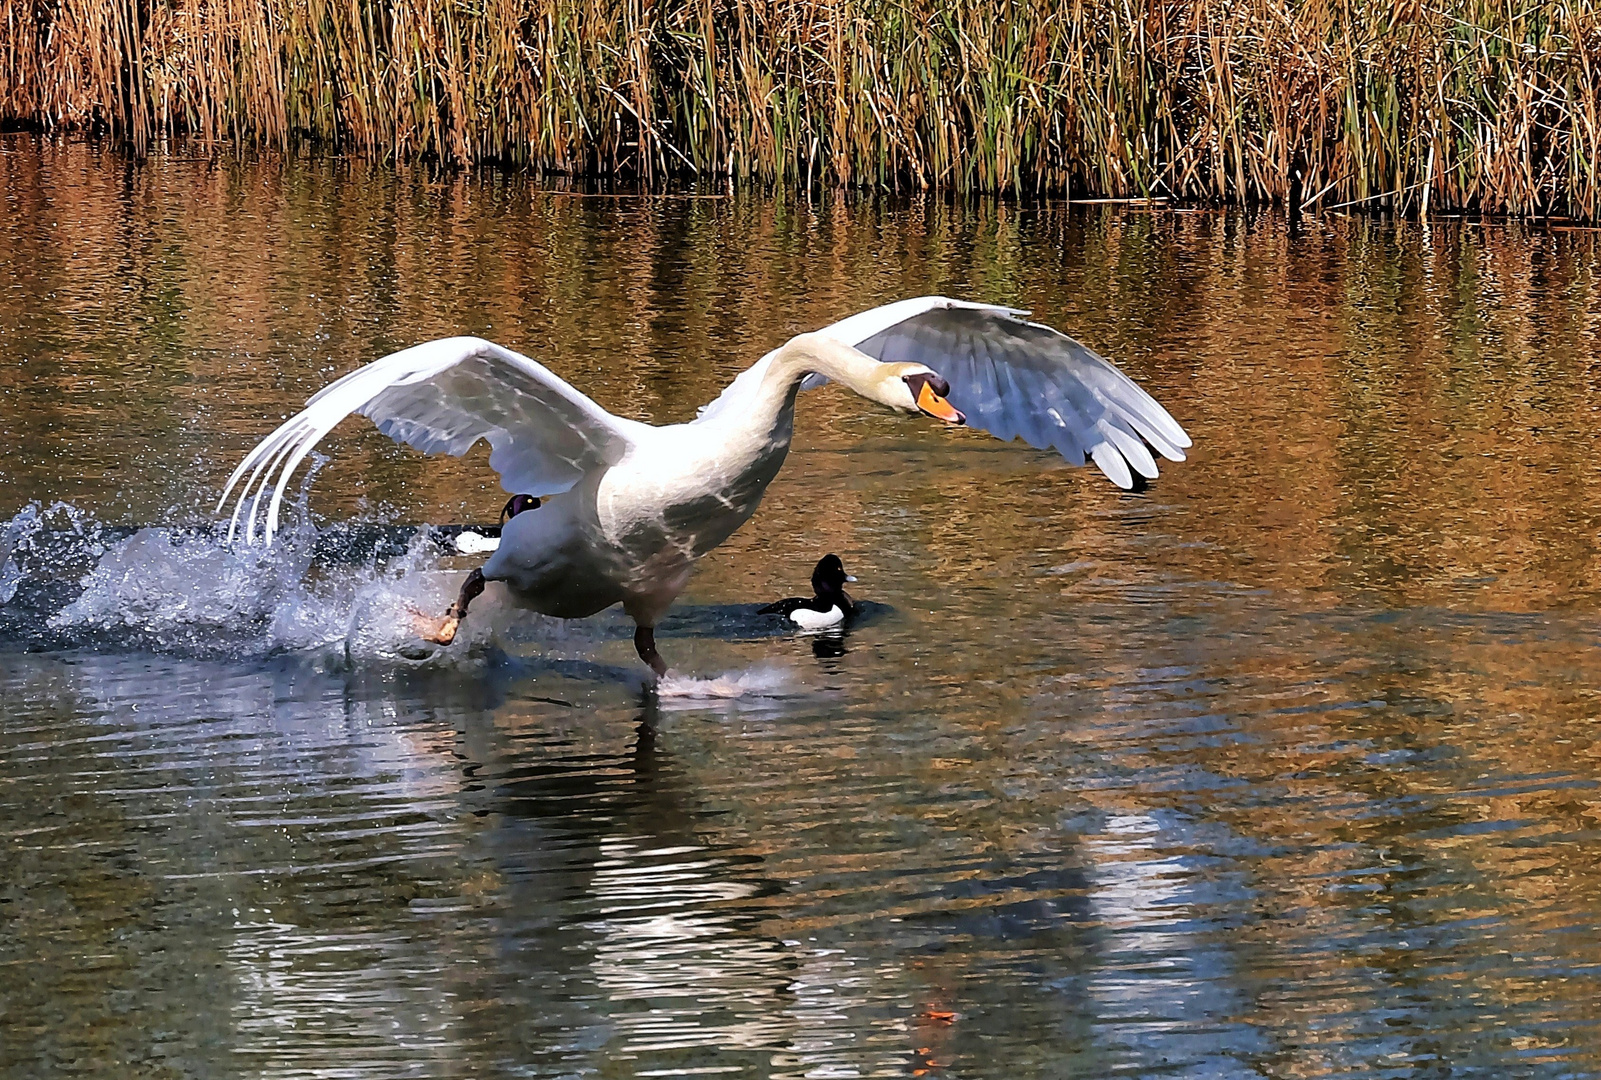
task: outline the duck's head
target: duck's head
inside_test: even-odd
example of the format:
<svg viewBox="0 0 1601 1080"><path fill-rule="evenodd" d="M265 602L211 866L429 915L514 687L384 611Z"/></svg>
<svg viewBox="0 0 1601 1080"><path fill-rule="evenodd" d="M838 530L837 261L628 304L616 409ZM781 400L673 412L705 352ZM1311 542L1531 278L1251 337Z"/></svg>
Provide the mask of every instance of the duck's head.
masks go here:
<svg viewBox="0 0 1601 1080"><path fill-rule="evenodd" d="M846 573L841 560L836 554L830 553L818 561L812 574L812 583L815 595L822 596L834 595L841 592L845 583L857 581L854 577Z"/></svg>
<svg viewBox="0 0 1601 1080"><path fill-rule="evenodd" d="M500 524L503 525L512 518L527 511L539 508L542 501L537 497L525 494L515 494L507 501L500 515Z"/></svg>

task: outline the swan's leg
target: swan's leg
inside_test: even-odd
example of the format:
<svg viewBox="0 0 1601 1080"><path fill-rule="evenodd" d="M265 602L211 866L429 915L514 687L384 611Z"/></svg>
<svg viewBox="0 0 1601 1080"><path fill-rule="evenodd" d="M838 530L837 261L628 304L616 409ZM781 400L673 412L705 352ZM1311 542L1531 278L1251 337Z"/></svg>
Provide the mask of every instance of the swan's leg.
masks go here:
<svg viewBox="0 0 1601 1080"><path fill-rule="evenodd" d="M423 634L426 639L442 645L451 645L459 628L460 621L467 615L471 602L484 591L486 580L481 569L474 569L463 582L457 601L448 609L437 629ZM500 523L504 525L519 514L536 509L542 504L539 498L525 494L516 494L509 499L501 512Z"/></svg>
<svg viewBox="0 0 1601 1080"><path fill-rule="evenodd" d="M654 672L658 678L665 676L669 668L657 650L653 627L637 626L634 637L634 643L639 656Z"/></svg>
<svg viewBox="0 0 1601 1080"><path fill-rule="evenodd" d="M442 622L436 631L428 636L431 641L443 645L451 644L457 632L460 622L466 615L471 602L484 591L486 582L481 568L475 568L464 581L457 600L447 611Z"/></svg>

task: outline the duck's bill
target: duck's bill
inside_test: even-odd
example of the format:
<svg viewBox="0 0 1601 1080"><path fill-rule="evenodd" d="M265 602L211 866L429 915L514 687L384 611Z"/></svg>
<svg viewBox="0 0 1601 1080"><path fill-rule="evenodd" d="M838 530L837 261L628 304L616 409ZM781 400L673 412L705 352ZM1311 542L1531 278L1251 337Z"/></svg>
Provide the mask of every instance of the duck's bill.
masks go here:
<svg viewBox="0 0 1601 1080"><path fill-rule="evenodd" d="M935 392L927 382L923 382L916 401L917 406L923 413L951 424L958 425L966 424L964 414L952 406L946 399Z"/></svg>

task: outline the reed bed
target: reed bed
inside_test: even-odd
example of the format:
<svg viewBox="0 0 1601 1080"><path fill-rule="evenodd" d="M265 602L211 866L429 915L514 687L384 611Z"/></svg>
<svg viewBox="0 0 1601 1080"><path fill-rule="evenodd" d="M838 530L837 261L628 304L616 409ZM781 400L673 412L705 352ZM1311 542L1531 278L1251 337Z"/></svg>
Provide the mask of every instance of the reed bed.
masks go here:
<svg viewBox="0 0 1601 1080"><path fill-rule="evenodd" d="M984 0L386 0L0 0L0 123L109 134L139 153L178 135L233 148L319 146L378 157L434 159L455 166L500 162L558 174L617 176L650 183L691 176L768 184L1028 192L1246 202L1595 217L1601 212L1601 0Z"/></svg>

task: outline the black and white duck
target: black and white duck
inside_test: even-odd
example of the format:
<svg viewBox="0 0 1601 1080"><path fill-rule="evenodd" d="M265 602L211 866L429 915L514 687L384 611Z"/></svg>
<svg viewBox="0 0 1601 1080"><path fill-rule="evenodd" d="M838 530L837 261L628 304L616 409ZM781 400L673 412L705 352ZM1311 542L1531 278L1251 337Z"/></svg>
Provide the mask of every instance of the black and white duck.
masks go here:
<svg viewBox="0 0 1601 1080"><path fill-rule="evenodd" d="M841 559L835 554L829 553L816 564L811 577L814 594L811 598L789 598L777 601L759 609L758 614L776 614L792 625L803 630L823 630L839 628L848 624L857 612L856 606L844 590L844 584L857 580L845 572Z"/></svg>

